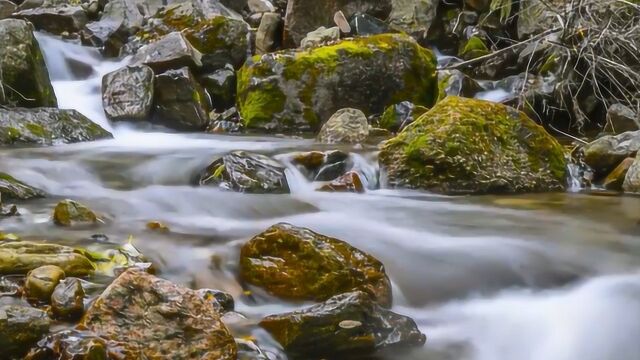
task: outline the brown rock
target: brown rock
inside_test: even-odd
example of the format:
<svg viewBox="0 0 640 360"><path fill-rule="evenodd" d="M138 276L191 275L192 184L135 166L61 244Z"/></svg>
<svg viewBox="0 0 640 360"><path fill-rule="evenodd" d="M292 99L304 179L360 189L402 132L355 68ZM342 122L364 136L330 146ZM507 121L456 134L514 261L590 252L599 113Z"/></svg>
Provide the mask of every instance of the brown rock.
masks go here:
<svg viewBox="0 0 640 360"><path fill-rule="evenodd" d="M633 164L635 159L630 157L622 161L606 178L603 183L603 185L607 190L621 191L623 186L624 181L628 171Z"/></svg>
<svg viewBox="0 0 640 360"><path fill-rule="evenodd" d="M318 191L325 192L345 192L364 193L365 189L358 173L354 171L351 171L334 180L318 189Z"/></svg>

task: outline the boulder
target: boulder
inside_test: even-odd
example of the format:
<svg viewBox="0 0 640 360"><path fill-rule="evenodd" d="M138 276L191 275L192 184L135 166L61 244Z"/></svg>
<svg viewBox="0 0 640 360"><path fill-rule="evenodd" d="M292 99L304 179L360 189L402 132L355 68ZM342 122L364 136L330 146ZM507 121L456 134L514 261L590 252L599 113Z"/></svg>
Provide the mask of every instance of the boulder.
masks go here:
<svg viewBox="0 0 640 360"><path fill-rule="evenodd" d="M636 157L636 159L628 170L623 184L623 191L630 193L640 193L640 157Z"/></svg>
<svg viewBox="0 0 640 360"><path fill-rule="evenodd" d="M15 305L0 305L0 349L2 349L2 357L8 359L21 358L27 353L31 346L35 345L49 331L50 321L45 311L25 306Z"/></svg>
<svg viewBox="0 0 640 360"><path fill-rule="evenodd" d="M605 176L618 166L625 158L632 157L640 150L640 130L633 132L626 132L616 136L609 135L599 138L588 144L584 148L584 153L585 163L595 170L597 175Z"/></svg>
<svg viewBox="0 0 640 360"><path fill-rule="evenodd" d="M147 65L153 69L158 74L168 70L188 67L194 70L202 67L202 54L192 46L182 33L178 32L173 32L164 36L157 41L151 43L140 48L132 60L133 64L142 64Z"/></svg>
<svg viewBox="0 0 640 360"><path fill-rule="evenodd" d="M13 13L17 11L17 5L14 3L8 0L0 0L0 20L11 17Z"/></svg>
<svg viewBox="0 0 640 360"><path fill-rule="evenodd" d="M76 33L84 28L88 21L88 17L86 11L80 6L61 6L57 7L40 7L32 9L23 10L15 13L13 17L26 20L32 23L36 29L46 31L50 33L59 35L65 32L70 33Z"/></svg>
<svg viewBox="0 0 640 360"><path fill-rule="evenodd" d="M52 265L46 265L37 268L29 272L26 277L25 288L27 295L32 299L43 301L48 303L56 287L65 276L64 270L58 266Z"/></svg>
<svg viewBox="0 0 640 360"><path fill-rule="evenodd" d="M411 318L392 312L379 306L365 292L355 291L334 296L322 303L294 312L269 316L263 319L260 323L284 348L293 358L318 359L324 358L336 359L372 358L376 355L392 355L388 358L402 358L402 351L423 346L427 337L421 333L416 324Z"/></svg>
<svg viewBox="0 0 640 360"><path fill-rule="evenodd" d="M105 5L101 20L87 24L83 32L82 37L83 43L101 48L107 56L118 56L123 46L127 43L129 36L137 32L143 24L144 18L139 9L136 0L111 0Z"/></svg>
<svg viewBox="0 0 640 360"><path fill-rule="evenodd" d="M300 48L307 49L330 44L340 40L340 29L336 26L337 27L326 28L323 26L311 32L309 32L305 38L301 40Z"/></svg>
<svg viewBox="0 0 640 360"><path fill-rule="evenodd" d="M369 126L367 118L363 112L357 109L347 108L337 111L322 127L318 136L318 141L325 144L338 144L342 143L353 144L363 143L367 138L369 134Z"/></svg>
<svg viewBox="0 0 640 360"><path fill-rule="evenodd" d="M636 131L640 130L640 116L634 111L628 107L622 104L615 104L608 107L606 118L606 125L604 129L604 133L619 134L629 131Z"/></svg>
<svg viewBox="0 0 640 360"><path fill-rule="evenodd" d="M144 358L141 353L140 347L135 345L118 342L101 337L94 333L84 330L77 330L65 330L49 335L32 348L23 360L39 360L48 359L91 360L98 359L103 360L140 359Z"/></svg>
<svg viewBox="0 0 640 360"><path fill-rule="evenodd" d="M0 194L2 200L25 200L44 197L45 193L38 189L28 185L20 181L5 173L0 173Z"/></svg>
<svg viewBox="0 0 640 360"><path fill-rule="evenodd" d="M387 20L391 27L395 29L412 35L417 38L425 38L435 19L440 0L391 0L392 6L392 10Z"/></svg>
<svg viewBox="0 0 640 360"><path fill-rule="evenodd" d="M318 191L325 192L341 192L364 193L365 189L359 174L354 171L350 171L342 176L319 188Z"/></svg>
<svg viewBox="0 0 640 360"><path fill-rule="evenodd" d="M58 318L71 320L80 318L84 312L84 301L85 293L80 279L76 278L68 278L61 281L55 288L51 296L51 309L53 314Z"/></svg>
<svg viewBox="0 0 640 360"><path fill-rule="evenodd" d="M192 359L227 360L236 360L236 346L233 338L220 320L220 314L193 290L176 285L166 280L161 279L137 269L129 269L117 278L100 296L87 311L81 322L81 326L106 338L140 348L142 358Z"/></svg>
<svg viewBox="0 0 640 360"><path fill-rule="evenodd" d="M388 16L391 10L391 0L328 0L324 1L310 0L289 0L286 11L285 20L285 41L290 44L298 45L301 41L309 32L313 31L322 26L329 27L334 25L334 16L338 11L342 11L345 17L349 18L357 13L366 13L384 19Z"/></svg>
<svg viewBox="0 0 640 360"><path fill-rule="evenodd" d="M4 109L0 108L0 145L27 144L52 145L62 143L73 143L111 138L111 134L75 110L67 110L52 108L40 108L34 109L16 108Z"/></svg>
<svg viewBox="0 0 640 360"><path fill-rule="evenodd" d="M447 97L392 139L384 143L378 159L386 174L390 186L423 189L439 193L456 194L518 193L562 190L566 183L566 160L561 145L541 127L523 113L504 105L486 101L454 97Z"/></svg>
<svg viewBox="0 0 640 360"><path fill-rule="evenodd" d="M155 82L155 109L152 121L176 130L189 131L201 131L205 129L209 122L208 113L208 99L204 90L199 84L187 67L185 67L175 70L170 70L157 76Z"/></svg>
<svg viewBox="0 0 640 360"><path fill-rule="evenodd" d="M224 111L233 107L235 103L236 87L236 75L233 66L229 65L226 67L215 71L209 74L205 74L199 78L199 82L205 89L211 100L212 108L217 111Z"/></svg>
<svg viewBox="0 0 640 360"><path fill-rule="evenodd" d="M39 45L33 34L33 26L24 20L14 19L0 20L0 43L4 44L0 48L0 70L5 89L5 94L9 103L19 106L28 107L57 107L57 101ZM5 115L0 113L0 124L4 121Z"/></svg>
<svg viewBox="0 0 640 360"><path fill-rule="evenodd" d="M604 180L603 185L607 190L618 191L623 190L623 185L627 174L629 170L634 163L635 159L630 157L623 160Z"/></svg>
<svg viewBox="0 0 640 360"><path fill-rule="evenodd" d="M255 45L257 54L264 54L273 50L278 40L278 32L282 25L282 19L280 15L276 13L266 13L262 16L256 35Z"/></svg>
<svg viewBox="0 0 640 360"><path fill-rule="evenodd" d="M359 109L368 115L382 112L390 104L408 100L420 105L431 106L437 98L437 83L435 77L435 58L430 51L421 47L409 36L397 34L385 34L368 37L346 40L334 45L316 48L306 51L289 50L254 57L238 72L238 107L248 129L284 132L315 131L338 110L349 107Z"/></svg>
<svg viewBox="0 0 640 360"><path fill-rule="evenodd" d="M395 132L402 130L413 122L423 114L429 110L425 107L416 105L408 101L404 101L390 106L385 110L379 121L380 128Z"/></svg>
<svg viewBox="0 0 640 360"><path fill-rule="evenodd" d="M90 209L84 205L75 201L67 199L60 202L55 207L53 215L53 220L56 225L65 227L69 227L77 225L96 225L101 221L96 214Z"/></svg>
<svg viewBox="0 0 640 360"><path fill-rule="evenodd" d="M154 71L149 67L142 64L137 66L128 66L105 75L102 80L102 100L105 113L110 121L133 120L148 120L152 108L154 96Z"/></svg>
<svg viewBox="0 0 640 360"><path fill-rule="evenodd" d="M94 267L90 260L73 249L69 247L53 244L38 243L22 241L15 242L0 242L0 274L26 274L30 271L39 267L47 265L55 265L63 269L66 275L71 276L85 276L93 273Z"/></svg>
<svg viewBox="0 0 640 360"><path fill-rule="evenodd" d="M298 168L309 180L316 181L330 181L335 179L346 173L353 165L350 160L349 154L338 150L324 152L314 151L298 154L291 160Z"/></svg>
<svg viewBox="0 0 640 360"><path fill-rule="evenodd" d="M240 276L247 283L261 287L274 295L288 299L324 301L337 294L355 290L360 290L369 294L381 305L387 307L391 305L392 299L391 285L382 263L372 256L361 251L340 240L322 235L305 228L301 228L289 224L281 223L271 227L253 238L242 247L240 258Z"/></svg>
<svg viewBox="0 0 640 360"><path fill-rule="evenodd" d="M250 193L289 193L289 188L285 172L285 168L283 164L264 155L240 151L234 151L215 161L200 174L198 183L201 185L216 185L223 188L239 192Z"/></svg>

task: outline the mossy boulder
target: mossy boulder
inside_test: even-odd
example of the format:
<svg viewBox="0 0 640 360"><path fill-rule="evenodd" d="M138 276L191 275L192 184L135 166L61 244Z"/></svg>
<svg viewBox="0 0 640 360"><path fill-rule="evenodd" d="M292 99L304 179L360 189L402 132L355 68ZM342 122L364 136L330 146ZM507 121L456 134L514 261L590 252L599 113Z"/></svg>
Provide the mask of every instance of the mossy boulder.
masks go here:
<svg viewBox="0 0 640 360"><path fill-rule="evenodd" d="M439 193L452 194L519 193L563 190L566 182L566 160L561 145L541 127L523 113L505 105L485 101L448 96L394 138L384 143L379 156L380 163L387 176L389 186L423 189Z"/></svg>
<svg viewBox="0 0 640 360"><path fill-rule="evenodd" d="M27 353L31 346L35 345L49 331L50 325L50 321L45 311L25 306L15 305L2 305L0 308L0 349L2 349L2 357L6 359L12 359L21 358Z"/></svg>
<svg viewBox="0 0 640 360"><path fill-rule="evenodd" d="M242 279L248 283L258 286L277 296L289 299L324 301L337 294L355 290L360 290L369 294L383 306L391 306L392 294L390 282L385 272L383 264L372 256L361 251L340 240L322 235L305 228L301 228L289 224L281 223L273 226L253 238L242 247L240 258L240 274Z"/></svg>
<svg viewBox="0 0 640 360"><path fill-rule="evenodd" d="M28 185L14 178L10 175L5 173L0 173L0 190L1 200L25 200L44 197L45 193L43 191Z"/></svg>
<svg viewBox="0 0 640 360"><path fill-rule="evenodd" d="M44 58L33 32L33 26L24 20L12 19L0 20L0 69L5 87L5 94L9 102L15 106L30 107L57 107L57 101L48 73ZM0 114L0 120L4 118L3 114Z"/></svg>
<svg viewBox="0 0 640 360"><path fill-rule="evenodd" d="M59 267L69 276L86 276L94 272L94 266L89 259L72 248L65 246L54 244L29 242L25 241L17 241L15 242L0 242L0 274L26 274L30 271L42 266L49 265L54 265Z"/></svg>
<svg viewBox="0 0 640 360"><path fill-rule="evenodd" d="M418 105L431 106L437 98L436 62L432 52L420 46L409 36L400 34L383 34L348 40L333 45L304 50L290 50L252 57L238 73L238 109L248 129L275 132L315 131L339 109L348 108L360 109L367 115L382 113L386 106L403 101L410 101Z"/></svg>
<svg viewBox="0 0 640 360"><path fill-rule="evenodd" d="M93 225L97 224L101 221L94 212L86 206L78 202L68 199L60 202L55 207L53 215L53 220L56 225L67 227L75 225Z"/></svg>
<svg viewBox="0 0 640 360"><path fill-rule="evenodd" d="M54 265L45 265L28 272L25 284L25 290L30 298L48 302L56 287L65 277L65 273L63 269Z"/></svg>
<svg viewBox="0 0 640 360"><path fill-rule="evenodd" d="M395 313L381 307L364 292L357 291L337 295L320 304L294 312L269 316L263 319L260 323L284 348L295 359L361 359L379 358L374 355L380 355L384 358L402 358L401 351L423 346L426 339L412 319Z"/></svg>
<svg viewBox="0 0 640 360"><path fill-rule="evenodd" d="M0 145L27 144L52 145L60 143L72 143L102 139L111 138L111 134L75 110L67 110L52 108L40 108L34 109L16 108L4 109L0 108Z"/></svg>

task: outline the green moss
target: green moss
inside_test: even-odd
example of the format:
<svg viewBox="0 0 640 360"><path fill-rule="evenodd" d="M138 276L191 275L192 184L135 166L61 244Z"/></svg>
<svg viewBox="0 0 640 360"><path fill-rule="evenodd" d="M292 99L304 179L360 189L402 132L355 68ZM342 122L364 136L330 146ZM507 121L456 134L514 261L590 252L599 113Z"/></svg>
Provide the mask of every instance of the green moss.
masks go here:
<svg viewBox="0 0 640 360"><path fill-rule="evenodd" d="M44 127L38 124L30 123L25 125L26 128L30 131L33 136L41 138L44 138L49 136L48 132L44 129Z"/></svg>
<svg viewBox="0 0 640 360"><path fill-rule="evenodd" d="M467 41L462 45L459 51L459 56L464 59L468 60L476 58L489 54L490 52L483 40L477 36L473 36Z"/></svg>

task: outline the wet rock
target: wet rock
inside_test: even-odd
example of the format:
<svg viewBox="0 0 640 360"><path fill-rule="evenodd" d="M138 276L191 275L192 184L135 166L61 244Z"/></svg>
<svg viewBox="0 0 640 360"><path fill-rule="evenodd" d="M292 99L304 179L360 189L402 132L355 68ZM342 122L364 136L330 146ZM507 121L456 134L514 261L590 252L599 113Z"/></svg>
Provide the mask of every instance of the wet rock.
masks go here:
<svg viewBox="0 0 640 360"><path fill-rule="evenodd" d="M199 289L198 292L202 299L209 303L213 305L217 312L222 313L233 311L235 307L235 302L233 298L230 294L218 290L206 289Z"/></svg>
<svg viewBox="0 0 640 360"><path fill-rule="evenodd" d="M26 20L32 23L37 30L43 30L53 34L61 34L65 32L72 33L76 33L84 28L88 21L87 13L81 6L60 6L58 7L39 7L34 9L30 9L17 12L13 17Z"/></svg>
<svg viewBox="0 0 640 360"><path fill-rule="evenodd" d="M209 127L207 128L207 132L218 133L236 133L242 131L242 125L240 117L235 107L226 110L221 113L216 113L214 112L210 113L211 123Z"/></svg>
<svg viewBox="0 0 640 360"><path fill-rule="evenodd" d="M77 319L81 317L84 312L84 301L85 293L80 279L76 278L68 278L61 281L55 288L51 296L51 308L53 313L57 318L66 319Z"/></svg>
<svg viewBox="0 0 640 360"><path fill-rule="evenodd" d="M238 107L247 128L273 132L288 132L315 131L338 110L349 107L359 109L366 114L381 113L389 104L407 100L422 105L431 106L437 97L437 83L435 79L435 59L430 51L421 47L407 35L384 34L374 36L343 41L337 44L304 51L283 51L255 57L238 72Z"/></svg>
<svg viewBox="0 0 640 360"><path fill-rule="evenodd" d="M18 296L21 292L21 286L17 279L13 276L0 276L0 298L7 296L11 297L12 296Z"/></svg>
<svg viewBox="0 0 640 360"><path fill-rule="evenodd" d="M323 301L333 296L347 291L360 290L367 292L382 306L390 306L392 301L391 285L382 264L378 260L340 240L322 235L305 228L301 228L288 224L280 223L257 235L242 247L240 258L240 274L242 279L248 283L258 286L277 296L289 299Z"/></svg>
<svg viewBox="0 0 640 360"><path fill-rule="evenodd" d="M94 269L93 265L88 258L78 253L72 248L54 244L50 244L21 241L14 242L0 242L0 274L26 274L30 271L39 267L47 265L54 265L62 268L66 275L71 276L85 276L92 273Z"/></svg>
<svg viewBox="0 0 640 360"><path fill-rule="evenodd" d="M208 124L208 106L206 93L204 91L187 67L176 70L171 70L157 76L155 83L155 110L153 122L166 126L173 129L185 131L200 131L205 129Z"/></svg>
<svg viewBox="0 0 640 360"><path fill-rule="evenodd" d="M110 0L105 6L101 20L87 24L82 35L83 43L101 48L107 56L118 56L122 47L127 43L129 37L138 31L143 24L144 18L134 0Z"/></svg>
<svg viewBox="0 0 640 360"><path fill-rule="evenodd" d="M4 109L0 108L0 145L27 144L52 145L62 143L73 143L111 138L111 134L75 110L67 110L52 108L42 108L32 109L16 108Z"/></svg>
<svg viewBox="0 0 640 360"><path fill-rule="evenodd" d="M150 114L152 107L154 95L154 72L150 67L142 65L137 66L128 66L105 75L102 80L102 100L105 113L110 121L133 120L147 120Z"/></svg>
<svg viewBox="0 0 640 360"><path fill-rule="evenodd" d="M39 342L29 353L24 360L65 359L73 360L80 359L84 360L105 359L111 360L138 359L142 358L140 347L132 344L121 343L103 338L89 331L75 330L65 330L48 336Z"/></svg>
<svg viewBox="0 0 640 360"><path fill-rule="evenodd" d="M293 163L302 167L301 171L307 175L307 178L313 181L330 181L335 179L346 173L348 169L352 167L351 162L347 153L337 150L325 152L315 151L299 154L293 159Z"/></svg>
<svg viewBox="0 0 640 360"><path fill-rule="evenodd" d="M139 347L144 358L150 358L230 360L236 358L236 346L233 338L220 320L219 314L193 290L179 286L136 269L130 269L118 277L91 306L83 318L81 325L94 332L109 339Z"/></svg>
<svg viewBox="0 0 640 360"><path fill-rule="evenodd" d="M264 54L273 50L279 40L278 37L278 32L281 28L282 24L282 19L280 15L276 13L265 13L262 17L256 35L255 45L257 54Z"/></svg>
<svg viewBox="0 0 640 360"><path fill-rule="evenodd" d="M30 186L20 181L5 173L0 173L0 194L2 200L25 200L44 197L45 193L41 190Z"/></svg>
<svg viewBox="0 0 640 360"><path fill-rule="evenodd" d="M604 131L611 134L620 134L629 131L635 131L640 130L640 117L636 112L624 105L620 104L611 105L607 111L606 119L607 121Z"/></svg>
<svg viewBox="0 0 640 360"><path fill-rule="evenodd" d="M157 73L161 73L168 70L186 67L193 69L197 69L202 67L202 54L192 46L182 33L178 32L173 32L166 35L157 41L143 47L139 49L132 61L135 64L144 64L149 66Z"/></svg>
<svg viewBox="0 0 640 360"><path fill-rule="evenodd" d="M523 113L505 105L478 100L448 96L395 137L384 144L379 156L380 163L387 175L390 186L416 188L447 194L518 193L563 190L566 180L566 161L562 148L553 137Z"/></svg>
<svg viewBox="0 0 640 360"><path fill-rule="evenodd" d="M233 66L229 65L224 68L217 70L212 73L204 75L199 78L199 82L204 88L210 97L213 109L219 111L223 111L233 107L235 103L236 87L236 75Z"/></svg>
<svg viewBox="0 0 640 360"><path fill-rule="evenodd" d="M391 0L392 6L392 10L387 20L392 28L405 32L412 35L417 38L424 38L429 30L436 17L438 7L440 0Z"/></svg>
<svg viewBox="0 0 640 360"><path fill-rule="evenodd" d="M400 131L413 122L428 110L426 107L420 106L407 101L389 106L385 111L379 121L379 124L381 128L394 132Z"/></svg>
<svg viewBox="0 0 640 360"><path fill-rule="evenodd" d="M52 265L45 265L28 272L25 284L25 290L30 298L44 301L48 303L56 287L65 276L64 270L58 266Z"/></svg>
<svg viewBox="0 0 640 360"><path fill-rule="evenodd" d="M595 170L597 175L605 176L609 173L626 158L630 157L634 157L636 153L640 150L640 130L633 132L628 132L614 136L610 135L601 137L585 146L584 149L585 163Z"/></svg>
<svg viewBox="0 0 640 360"><path fill-rule="evenodd" d="M267 316L259 324L274 336L289 354L309 359L365 358L386 351L388 355L393 354L393 358L401 358L401 351L423 346L426 339L413 320L380 307L364 292L357 291L337 295L320 304L296 312Z"/></svg>
<svg viewBox="0 0 640 360"><path fill-rule="evenodd" d="M310 32L322 26L329 27L334 25L333 18L337 11L342 11L347 19L357 13L366 13L370 15L385 19L391 10L391 0L347 0L343 1L333 0L322 1L310 0L289 0L285 17L285 41L290 44L298 45L305 36Z"/></svg>
<svg viewBox="0 0 640 360"><path fill-rule="evenodd" d="M377 18L371 16L367 14L355 14L352 18L349 24L352 29L352 34L359 36L363 36L374 35L392 32L388 25L383 21Z"/></svg>
<svg viewBox="0 0 640 360"><path fill-rule="evenodd" d="M13 13L17 11L17 5L14 3L8 0L0 0L0 20L11 17Z"/></svg>
<svg viewBox="0 0 640 360"><path fill-rule="evenodd" d="M2 349L2 356L8 359L19 358L25 355L30 348L48 332L50 325L49 319L44 311L29 307L16 305L4 305L0 307L0 349Z"/></svg>
<svg viewBox="0 0 640 360"><path fill-rule="evenodd" d="M626 176L629 170L633 164L635 160L634 158L626 158L604 179L603 185L607 190L620 191L623 189L623 185Z"/></svg>
<svg viewBox="0 0 640 360"><path fill-rule="evenodd" d="M640 193L640 157L636 157L636 159L628 170L623 184L623 191L630 193Z"/></svg>
<svg viewBox="0 0 640 360"><path fill-rule="evenodd" d="M241 151L236 151L222 157L214 162L199 176L199 185L216 185L233 191L249 193L289 193L289 188L285 173L285 167L279 162L263 155Z"/></svg>
<svg viewBox="0 0 640 360"><path fill-rule="evenodd" d="M94 225L99 223L100 221L96 214L90 209L84 205L75 201L67 199L60 202L55 207L53 215L53 220L56 225L67 227L78 225Z"/></svg>
<svg viewBox="0 0 640 360"><path fill-rule="evenodd" d="M356 171L351 171L334 180L318 189L318 191L325 192L342 192L365 193L365 188L359 175Z"/></svg>
<svg viewBox="0 0 640 360"><path fill-rule="evenodd" d="M438 71L439 93L439 99L443 99L447 96L457 96L473 98L475 94L483 90L481 86L475 80L458 70L444 70Z"/></svg>
<svg viewBox="0 0 640 360"><path fill-rule="evenodd" d="M363 143L367 138L369 134L369 127L367 119L364 113L358 109L346 108L337 111L322 127L318 136L318 141L327 144L338 144L342 143L353 144Z"/></svg>
<svg viewBox="0 0 640 360"><path fill-rule="evenodd" d="M320 46L325 45L336 42L340 39L340 30L338 27L324 28L326 27L321 27L307 34L307 36L301 41L300 48L307 49Z"/></svg>
<svg viewBox="0 0 640 360"><path fill-rule="evenodd" d="M5 89L5 94L9 103L16 106L31 107L57 107L57 101L39 45L33 34L33 26L23 20L13 19L0 20L0 69ZM0 115L0 125L5 116Z"/></svg>

